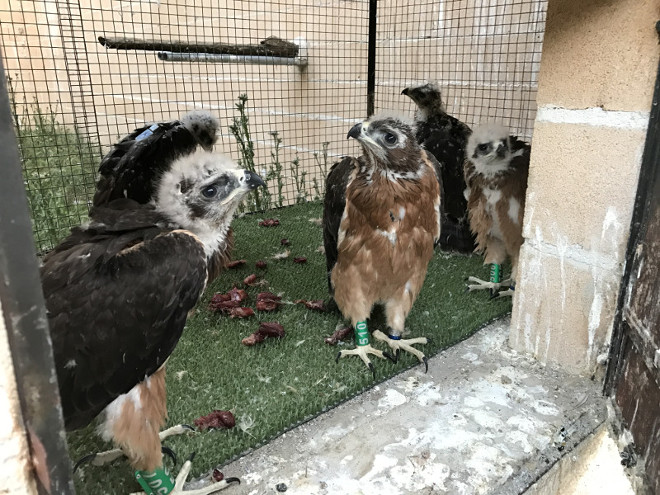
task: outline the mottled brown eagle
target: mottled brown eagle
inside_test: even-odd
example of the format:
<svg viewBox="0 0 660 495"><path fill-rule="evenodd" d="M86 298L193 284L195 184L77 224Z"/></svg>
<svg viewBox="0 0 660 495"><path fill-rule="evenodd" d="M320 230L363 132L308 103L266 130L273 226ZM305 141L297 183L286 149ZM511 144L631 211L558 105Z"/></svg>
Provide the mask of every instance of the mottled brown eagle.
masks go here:
<svg viewBox="0 0 660 495"><path fill-rule="evenodd" d="M384 306L388 334L377 330L372 333L376 339L386 342L394 352L393 360L397 360L400 350L410 352L428 367L425 355L411 344L427 344L427 338L402 339L406 318L423 285L428 265L440 234L441 187L435 173L435 160L417 143L411 126L398 116L380 114L354 126L347 135L358 140L364 152L359 158L347 157L333 166L327 179L323 218L324 228L324 242L330 289L343 316L350 321L356 332L357 349L340 352L338 356L357 355L374 372L368 355L393 357L370 346L366 323L375 304Z"/></svg>
<svg viewBox="0 0 660 495"><path fill-rule="evenodd" d="M491 281L484 281L474 277L469 277L470 284L467 290L490 289L492 297L499 297L513 294L517 272L519 251L523 242L522 227L529 165L531 149L530 145L510 134L508 128L497 124L486 124L475 128L468 142L465 166L466 195L471 229L476 235L477 247L476 251L484 253L484 264L491 264ZM511 258L512 270L510 279L500 281L501 265L507 258ZM505 290L499 292L502 285L506 286Z"/></svg>
<svg viewBox="0 0 660 495"><path fill-rule="evenodd" d="M191 463L184 464L175 484L162 465L161 438L184 431L181 425L158 434L166 419L165 364L182 334L188 313L198 301L209 279L217 269L215 257L224 250L233 214L245 193L265 183L258 175L238 168L227 156L200 151L174 161L159 180L152 204L144 205L124 197L92 209L89 222L77 228L44 259L41 273L66 429L72 430L87 426L98 414L104 414L99 428L105 440L112 440L119 449L91 456L97 466L125 454L136 471L138 480L156 493L180 493ZM215 492L228 484L226 480L204 491L194 492L200 495Z"/></svg>

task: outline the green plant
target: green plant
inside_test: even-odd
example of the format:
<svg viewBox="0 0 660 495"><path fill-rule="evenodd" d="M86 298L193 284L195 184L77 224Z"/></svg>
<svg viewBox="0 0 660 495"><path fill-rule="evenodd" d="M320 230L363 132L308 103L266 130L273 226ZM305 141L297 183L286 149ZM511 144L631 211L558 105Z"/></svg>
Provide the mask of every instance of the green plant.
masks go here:
<svg viewBox="0 0 660 495"><path fill-rule="evenodd" d="M322 182L319 182L315 176L312 180L313 186L315 193L314 199L321 199L323 196L323 190L325 182L327 178L328 154L328 150L329 142L322 142L322 151L319 157L319 152L314 152L313 155L321 174Z"/></svg>
<svg viewBox="0 0 660 495"><path fill-rule="evenodd" d="M239 165L253 172L257 172L254 161L254 146L249 127L249 118L247 115L247 103L249 99L246 93L238 96L238 101L235 105L239 113L238 117L233 117L233 122L229 127L237 142L239 147L239 152L241 157L238 161ZM239 212L247 211L262 211L270 208L270 193L267 186L266 188L255 190L253 194L248 195L239 208ZM267 177L263 179L267 182Z"/></svg>
<svg viewBox="0 0 660 495"><path fill-rule="evenodd" d="M71 227L79 224L87 218L89 209L89 200L94 192L96 171L99 159L98 147L74 128L62 125L56 120L54 108L49 107L45 110L36 103L24 105L24 114L19 116L15 93L9 80L9 94L22 162L24 183L31 216L32 226L37 252L43 252L49 250L68 234Z"/></svg>
<svg viewBox="0 0 660 495"><path fill-rule="evenodd" d="M272 162L267 175L267 180L276 179L277 193L277 201L276 206L281 207L283 206L284 200L283 190L284 184L282 173L283 168L279 158L279 152L282 141L277 131L274 131L270 133L274 140L274 148L271 152L271 158Z"/></svg>
<svg viewBox="0 0 660 495"><path fill-rule="evenodd" d="M307 192L305 186L305 179L307 172L304 170L300 171L300 166L299 157L297 156L292 162L290 169L294 182L296 189L296 203L302 203L307 201Z"/></svg>

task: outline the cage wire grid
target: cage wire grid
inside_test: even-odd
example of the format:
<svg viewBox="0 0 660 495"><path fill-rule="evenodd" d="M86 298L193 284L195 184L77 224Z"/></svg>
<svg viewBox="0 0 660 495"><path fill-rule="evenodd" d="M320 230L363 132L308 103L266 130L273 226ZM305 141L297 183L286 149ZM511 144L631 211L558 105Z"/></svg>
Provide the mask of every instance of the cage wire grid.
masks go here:
<svg viewBox="0 0 660 495"><path fill-rule="evenodd" d="M176 119L189 110L204 108L219 116L221 127L216 149L247 165L231 126L240 115L237 105L240 95L248 95L244 114L254 148L254 168L269 180L270 198L250 207L260 210L317 198L323 194L324 178L331 165L342 155L359 153L359 145L345 136L351 125L367 116L370 3L376 7L375 110L395 109L412 116L415 104L400 93L407 86L428 80L439 81L448 112L471 125L492 120L509 125L514 133L530 139L535 115L536 84L545 22L546 0L463 0L459 1L367 0L286 1L248 0L238 2L203 0L188 2L181 0L119 2L108 0L7 0L0 9L0 36L24 165L25 181L38 248L45 252L67 234L69 227L84 221L94 189L99 161L114 142L143 123ZM215 63L204 59L178 62L161 60L155 50L117 50L100 45L99 36L110 39L147 40L161 43L202 44L224 43L258 45L271 35L298 44L307 58L308 65L259 65L247 63Z"/></svg>

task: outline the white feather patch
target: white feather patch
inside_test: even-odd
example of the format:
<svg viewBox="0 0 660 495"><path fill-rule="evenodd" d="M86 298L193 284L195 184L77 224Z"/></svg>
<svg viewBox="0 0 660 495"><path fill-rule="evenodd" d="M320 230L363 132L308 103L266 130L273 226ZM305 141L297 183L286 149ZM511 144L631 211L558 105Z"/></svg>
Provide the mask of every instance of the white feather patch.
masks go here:
<svg viewBox="0 0 660 495"><path fill-rule="evenodd" d="M519 223L520 204L518 200L514 198L510 198L509 201L508 216L517 226Z"/></svg>

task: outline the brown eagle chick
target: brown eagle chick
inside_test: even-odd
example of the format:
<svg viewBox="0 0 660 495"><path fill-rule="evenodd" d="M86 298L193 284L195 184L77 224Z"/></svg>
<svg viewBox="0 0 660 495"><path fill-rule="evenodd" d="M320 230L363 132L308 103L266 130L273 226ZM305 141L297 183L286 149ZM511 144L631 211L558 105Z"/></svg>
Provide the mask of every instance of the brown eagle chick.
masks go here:
<svg viewBox="0 0 660 495"><path fill-rule="evenodd" d="M468 215L471 229L476 236L477 247L475 251L484 254L484 263L501 265L508 257L511 259L512 271L510 280L500 282L496 280L487 282L471 276L468 280L477 284L468 285L468 290L491 289L491 295L511 295L515 283L520 246L523 244L522 227L530 154L531 149L530 145L509 134L509 129L499 124L486 124L475 128L468 141L464 173L467 186L465 193L468 203ZM505 291L497 293L502 284L511 285Z"/></svg>
<svg viewBox="0 0 660 495"><path fill-rule="evenodd" d="M327 180L324 207L324 242L331 293L344 317L365 330L356 350L340 352L340 356L356 354L374 371L367 355L388 356L369 346L365 323L376 303L384 305L389 336L377 330L373 334L375 338L387 342L397 356L401 349L411 353L426 364L425 355L410 344L427 343L427 338L401 340L406 318L423 285L428 265L440 233L441 186L436 178L435 161L417 142L411 126L398 117L387 115L377 115L353 127L347 135L358 140L365 152L359 158L347 157L333 166Z"/></svg>

